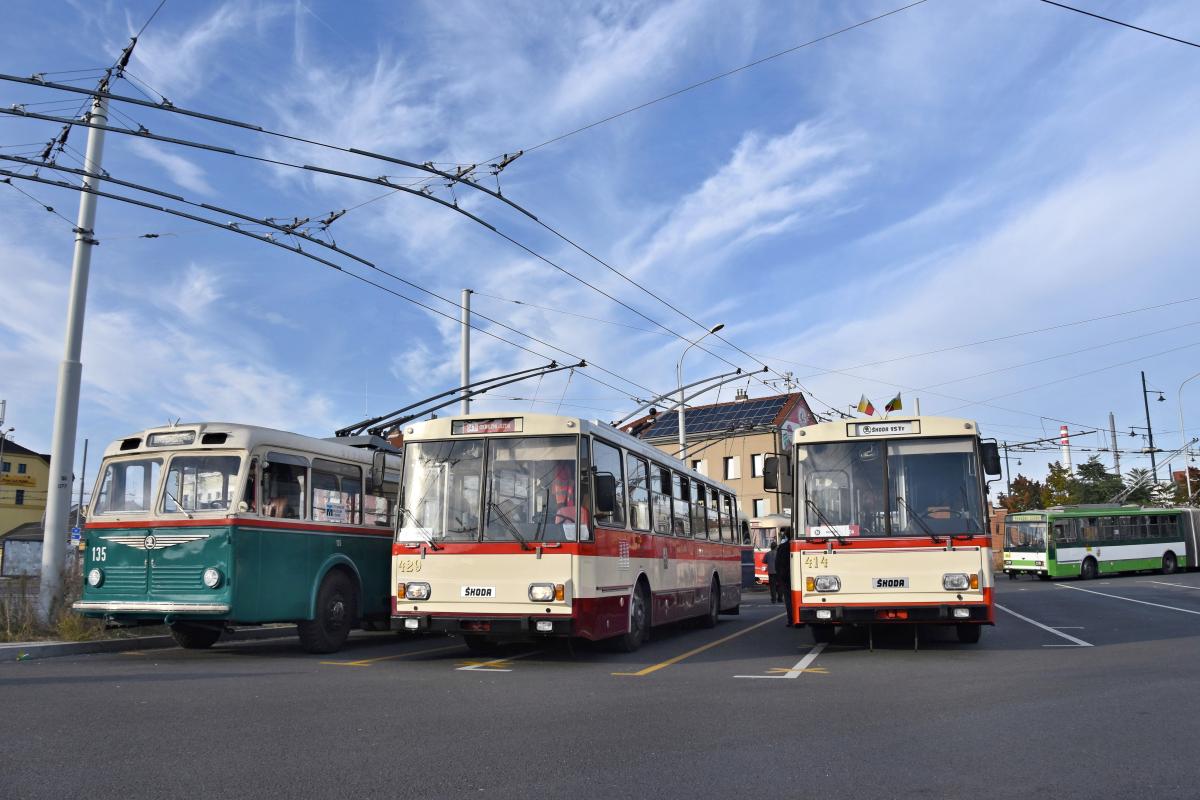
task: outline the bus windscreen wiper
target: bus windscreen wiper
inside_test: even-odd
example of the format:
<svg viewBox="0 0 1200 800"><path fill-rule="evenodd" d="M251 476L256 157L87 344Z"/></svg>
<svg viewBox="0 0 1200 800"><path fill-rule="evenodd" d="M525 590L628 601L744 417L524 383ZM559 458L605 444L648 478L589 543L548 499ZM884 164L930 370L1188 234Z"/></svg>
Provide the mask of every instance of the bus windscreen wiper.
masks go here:
<svg viewBox="0 0 1200 800"><path fill-rule="evenodd" d="M805 498L806 506L812 509L819 521L840 544L845 544L846 540L842 536L838 534L836 530L823 514L813 501L809 498Z"/></svg>
<svg viewBox="0 0 1200 800"><path fill-rule="evenodd" d="M516 526L500 506L493 500L489 500L488 508L496 512L498 517L507 529L520 544L523 550L531 550L527 540L521 535Z"/></svg>
<svg viewBox="0 0 1200 800"><path fill-rule="evenodd" d="M407 515L409 519L413 521L416 526L417 531L419 531L429 546L435 551L443 549L433 539L432 535L424 532L424 527L416 517L406 507L401 506L400 510L403 515ZM400 531L403 532L403 526Z"/></svg>
<svg viewBox="0 0 1200 800"><path fill-rule="evenodd" d="M935 543L942 544L942 538L935 534L931 530L905 499L902 495L897 495L896 498L907 510L911 519L917 523L925 534L929 536Z"/></svg>

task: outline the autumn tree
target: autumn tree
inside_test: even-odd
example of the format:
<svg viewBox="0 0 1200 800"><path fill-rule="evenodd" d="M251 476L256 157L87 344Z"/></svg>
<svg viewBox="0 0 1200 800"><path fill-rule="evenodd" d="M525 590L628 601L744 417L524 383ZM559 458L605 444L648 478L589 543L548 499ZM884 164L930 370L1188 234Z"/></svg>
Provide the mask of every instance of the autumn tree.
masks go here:
<svg viewBox="0 0 1200 800"><path fill-rule="evenodd" d="M1041 507L1041 502L1044 485L1039 481L1033 480L1019 473L1011 482L1011 492L1000 496L1000 504L1010 512L1017 512Z"/></svg>
<svg viewBox="0 0 1200 800"><path fill-rule="evenodd" d="M1049 465L1049 473L1042 491L1042 507L1046 507L1075 504L1079 502L1079 488L1078 483L1071 474L1069 470L1058 462L1054 462Z"/></svg>

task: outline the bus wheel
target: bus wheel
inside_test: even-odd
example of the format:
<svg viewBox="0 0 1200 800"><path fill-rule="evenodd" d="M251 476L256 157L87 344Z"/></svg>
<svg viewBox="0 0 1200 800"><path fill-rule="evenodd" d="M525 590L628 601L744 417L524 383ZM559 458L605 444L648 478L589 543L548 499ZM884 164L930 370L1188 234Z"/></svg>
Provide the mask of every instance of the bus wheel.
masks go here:
<svg viewBox="0 0 1200 800"><path fill-rule="evenodd" d="M1017 575L1013 572L1008 572L1007 574L1009 579L1011 580L1015 580L1017 579Z"/></svg>
<svg viewBox="0 0 1200 800"><path fill-rule="evenodd" d="M1045 581L1049 581L1051 577L1048 573L1038 573L1039 580Z"/></svg>
<svg viewBox="0 0 1200 800"><path fill-rule="evenodd" d="M631 598L629 622L629 630L623 635L616 637L615 645L620 652L634 653L648 637L649 627L649 600L645 584L639 582Z"/></svg>
<svg viewBox="0 0 1200 800"><path fill-rule="evenodd" d="M719 620L720 592L720 584L718 579L714 576L710 589L710 600L708 612L701 620L701 627L706 628L713 628L717 625Z"/></svg>
<svg viewBox="0 0 1200 800"><path fill-rule="evenodd" d="M170 626L170 631L173 638L179 646L185 649L207 649L213 646L221 636L221 628L212 626L177 623Z"/></svg>
<svg viewBox="0 0 1200 800"><path fill-rule="evenodd" d="M1172 552L1167 552L1162 559L1161 573L1165 575L1174 574L1177 570L1177 560L1175 554Z"/></svg>
<svg viewBox="0 0 1200 800"><path fill-rule="evenodd" d="M957 638L960 643L973 644L978 643L980 639L982 628L980 624L960 623L956 625Z"/></svg>
<svg viewBox="0 0 1200 800"><path fill-rule="evenodd" d="M1097 563L1094 558L1088 557L1082 563L1080 571L1080 578L1086 580L1097 578L1098 570Z"/></svg>
<svg viewBox="0 0 1200 800"><path fill-rule="evenodd" d="M464 643L471 653L477 655L487 655L496 653L499 649L499 643L484 636L479 634L463 634Z"/></svg>
<svg viewBox="0 0 1200 800"><path fill-rule="evenodd" d="M357 602L355 588L352 581L339 569L328 573L322 581L318 594L315 619L298 621L298 632L302 648L311 653L323 654L335 652L342 647L355 621Z"/></svg>
<svg viewBox="0 0 1200 800"><path fill-rule="evenodd" d="M823 623L821 624L811 624L810 626L814 643L832 643L835 637L836 631L834 624Z"/></svg>

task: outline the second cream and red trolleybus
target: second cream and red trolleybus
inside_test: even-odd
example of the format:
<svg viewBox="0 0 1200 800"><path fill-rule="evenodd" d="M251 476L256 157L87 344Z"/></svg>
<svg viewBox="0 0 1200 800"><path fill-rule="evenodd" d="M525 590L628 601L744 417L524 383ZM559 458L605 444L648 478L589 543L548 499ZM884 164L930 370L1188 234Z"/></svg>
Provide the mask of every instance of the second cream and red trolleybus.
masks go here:
<svg viewBox="0 0 1200 800"><path fill-rule="evenodd" d="M405 462L399 527L393 549L394 620L398 628L416 632L439 631L463 635L471 649L486 649L498 641L556 636L615 641L621 649L636 650L654 625L690 618L715 626L720 613L736 613L740 603L740 537L736 533L737 510L733 492L634 437L605 424L578 418L530 413L501 416L475 414L427 421L403 427Z"/></svg>
<svg viewBox="0 0 1200 800"><path fill-rule="evenodd" d="M832 641L837 626L852 625L935 623L955 626L959 641L977 643L983 625L994 624L991 542L987 525L986 476L1000 472L995 442L982 442L975 422L962 419L926 416L879 420L840 420L798 429L793 450L796 536L789 545L791 618L811 628L815 641Z"/></svg>

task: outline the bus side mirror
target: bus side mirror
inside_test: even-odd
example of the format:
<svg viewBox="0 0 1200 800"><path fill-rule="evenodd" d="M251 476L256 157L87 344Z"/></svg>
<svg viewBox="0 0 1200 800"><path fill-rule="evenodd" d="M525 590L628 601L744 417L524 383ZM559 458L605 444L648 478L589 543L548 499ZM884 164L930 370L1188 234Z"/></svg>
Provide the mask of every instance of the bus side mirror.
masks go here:
<svg viewBox="0 0 1200 800"><path fill-rule="evenodd" d="M594 493L595 513L598 518L604 518L611 517L616 511L616 478L610 473L597 473L594 477Z"/></svg>
<svg viewBox="0 0 1200 800"><path fill-rule="evenodd" d="M381 490L384 482L386 452L381 450L375 450L372 455L372 462L369 473L368 480L368 493L376 493Z"/></svg>
<svg viewBox="0 0 1200 800"><path fill-rule="evenodd" d="M764 490L779 490L779 458L776 456L769 456L764 459L763 474Z"/></svg>
<svg viewBox="0 0 1200 800"><path fill-rule="evenodd" d="M1001 464L998 444L994 442L983 442L981 445L981 458L985 473L992 476L998 476L1002 474Z"/></svg>

